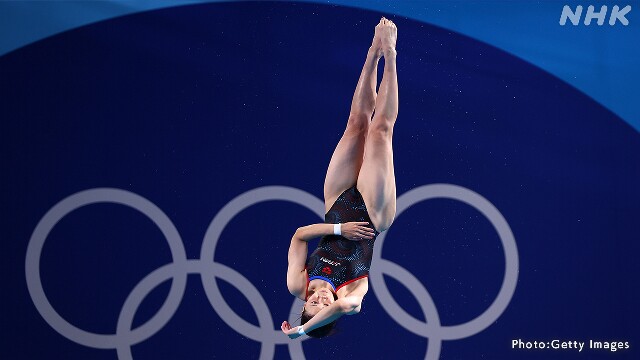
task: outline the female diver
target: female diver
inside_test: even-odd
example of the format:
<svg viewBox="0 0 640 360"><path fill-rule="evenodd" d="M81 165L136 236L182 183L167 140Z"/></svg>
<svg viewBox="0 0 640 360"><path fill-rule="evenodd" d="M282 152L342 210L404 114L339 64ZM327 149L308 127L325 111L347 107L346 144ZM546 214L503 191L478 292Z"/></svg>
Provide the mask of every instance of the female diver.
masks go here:
<svg viewBox="0 0 640 360"><path fill-rule="evenodd" d="M344 315L357 314L361 309L362 300L368 290L368 275L376 236L391 226L396 210L396 192L392 146L393 127L398 114L398 90L396 68L396 50L397 28L393 22L383 17L375 28L374 37L356 87L346 128L331 158L324 183L325 223L305 226L298 229L292 237L288 255L287 285L291 294L305 301L300 326L293 327L285 320L281 326L282 331L292 339L305 334L314 337L323 337L331 333L337 319ZM384 70L378 94L376 90L378 60L384 56ZM307 258L307 241L323 236L316 250Z"/></svg>

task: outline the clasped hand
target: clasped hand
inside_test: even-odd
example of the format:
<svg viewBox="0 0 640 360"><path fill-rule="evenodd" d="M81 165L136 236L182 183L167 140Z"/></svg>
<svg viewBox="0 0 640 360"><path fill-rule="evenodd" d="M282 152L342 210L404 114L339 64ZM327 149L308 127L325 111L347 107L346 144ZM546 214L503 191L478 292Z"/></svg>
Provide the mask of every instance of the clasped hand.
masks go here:
<svg viewBox="0 0 640 360"><path fill-rule="evenodd" d="M349 222L341 224L341 235L349 240L356 241L366 240L371 239L375 236L374 230L366 226L370 223L367 222Z"/></svg>

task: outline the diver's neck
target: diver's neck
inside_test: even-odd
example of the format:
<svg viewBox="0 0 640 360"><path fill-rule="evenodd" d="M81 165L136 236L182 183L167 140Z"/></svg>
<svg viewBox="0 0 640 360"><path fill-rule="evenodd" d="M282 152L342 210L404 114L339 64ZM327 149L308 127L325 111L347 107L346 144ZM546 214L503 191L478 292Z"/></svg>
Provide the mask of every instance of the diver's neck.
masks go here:
<svg viewBox="0 0 640 360"><path fill-rule="evenodd" d="M335 293L335 290L332 285L328 282L324 280L320 279L315 279L310 281L309 286L310 289L315 289L317 290L325 288Z"/></svg>

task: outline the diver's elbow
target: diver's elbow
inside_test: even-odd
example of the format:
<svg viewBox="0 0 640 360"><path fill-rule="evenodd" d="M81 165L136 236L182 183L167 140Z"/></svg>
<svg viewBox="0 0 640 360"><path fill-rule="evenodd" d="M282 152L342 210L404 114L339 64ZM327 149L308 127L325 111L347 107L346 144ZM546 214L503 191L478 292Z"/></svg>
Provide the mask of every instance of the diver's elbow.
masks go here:
<svg viewBox="0 0 640 360"><path fill-rule="evenodd" d="M359 313L361 309L361 305L362 299L356 298L352 298L348 297L343 299L344 300L341 305L341 311L345 314L349 315L353 315Z"/></svg>

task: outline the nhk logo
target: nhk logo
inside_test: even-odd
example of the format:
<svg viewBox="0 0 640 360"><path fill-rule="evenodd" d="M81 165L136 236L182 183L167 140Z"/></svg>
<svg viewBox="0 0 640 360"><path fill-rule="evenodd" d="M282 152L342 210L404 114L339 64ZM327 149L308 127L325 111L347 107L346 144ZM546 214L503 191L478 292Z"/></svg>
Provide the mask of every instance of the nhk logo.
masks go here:
<svg viewBox="0 0 640 360"><path fill-rule="evenodd" d="M564 27L568 18L574 26L579 25L583 10L583 6L579 5L576 8L574 12L569 5L564 5L560 18L559 24ZM599 11L596 13L594 5L589 5L583 23L588 26L593 19L597 19L597 24L600 26L604 24L607 15L608 9L607 5L602 5ZM611 10L608 23L612 26L616 24L619 21L625 26L629 25L629 20L625 17L631 10L631 6L627 5L622 9L616 4Z"/></svg>

